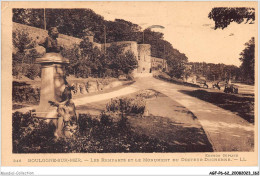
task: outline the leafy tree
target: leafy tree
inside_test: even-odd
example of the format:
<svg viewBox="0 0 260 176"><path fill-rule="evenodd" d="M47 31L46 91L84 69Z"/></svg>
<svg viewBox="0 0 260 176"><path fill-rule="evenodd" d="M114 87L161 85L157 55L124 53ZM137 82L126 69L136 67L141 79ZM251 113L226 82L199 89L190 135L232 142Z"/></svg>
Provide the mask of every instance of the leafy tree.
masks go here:
<svg viewBox="0 0 260 176"><path fill-rule="evenodd" d="M102 16L96 14L93 10L89 9L46 9L46 19L47 27L56 26L58 29L60 33L73 36L76 37L82 38L84 36L84 32L83 31L88 28L89 29L93 32L97 34L97 36L99 36L101 31L97 29L102 26L103 28L103 24L104 20ZM97 40L100 42L98 37Z"/></svg>
<svg viewBox="0 0 260 176"><path fill-rule="evenodd" d="M235 8L225 7L217 7L212 9L208 16L209 18L214 20L215 22L215 29L221 28L222 29L226 28L231 22L235 22L239 24L245 21L246 20L245 24L246 23L253 24L255 20L255 9L253 8L239 7Z"/></svg>
<svg viewBox="0 0 260 176"><path fill-rule="evenodd" d="M66 75L75 75L76 77L77 67L79 66L79 62L78 61L80 56L79 47L77 44L75 44L70 48L64 48L61 52L62 56L66 58L69 58L70 62L66 67L65 72L66 70Z"/></svg>
<svg viewBox="0 0 260 176"><path fill-rule="evenodd" d="M66 52L63 52L64 57L66 57L71 56L70 63L68 67L68 71L71 73L69 74L73 74L77 77L81 77L85 78L90 76L94 76L95 74L94 70L96 70L96 64L98 64L98 54L94 52L93 44L88 41L82 41L79 46L75 45L73 48Z"/></svg>
<svg viewBox="0 0 260 176"><path fill-rule="evenodd" d="M255 40L253 36L250 41L245 44L246 48L242 51L240 55L241 55L240 60L242 63L240 67L244 77L245 80L246 78L246 82L250 83L254 83L254 79L255 71L254 66L255 68Z"/></svg>
<svg viewBox="0 0 260 176"><path fill-rule="evenodd" d="M31 26L41 28L43 29L44 27L44 9L30 9L18 8L14 8L13 11L13 22L15 22Z"/></svg>
<svg viewBox="0 0 260 176"><path fill-rule="evenodd" d="M224 80L232 78L232 80L239 81L241 80L241 76L240 69L236 66L232 65L218 64L209 63L201 62L189 62L188 65L191 65L191 74L195 74L196 75L205 77L207 80L212 81L217 81Z"/></svg>
<svg viewBox="0 0 260 176"><path fill-rule="evenodd" d="M253 8L245 8L247 7L239 8L231 8L222 7L218 8L213 8L211 12L210 12L208 16L209 18L214 20L215 22L215 29L220 28L224 29L225 28L232 22L236 22L236 23L240 24L245 21L245 23L254 24L255 18L255 9ZM254 83L254 73L255 57L254 53L255 49L255 43L254 38L253 36L249 42L245 44L246 48L240 53L241 57L239 58L242 63L240 67L240 69L228 67L225 67L225 69L223 73L225 73L225 77L228 77L227 74L231 75L235 75L236 79L242 78L244 82L250 83ZM223 74L222 77L223 79Z"/></svg>
<svg viewBox="0 0 260 176"><path fill-rule="evenodd" d="M142 38L142 36L141 27L128 21L126 21L122 19L115 19L115 21L107 21L105 22L107 37L107 42L126 41L134 41L141 42Z"/></svg>
<svg viewBox="0 0 260 176"><path fill-rule="evenodd" d="M25 76L31 79L33 79L38 76L40 76L41 70L40 66L41 67L39 64L28 64L29 66L27 69Z"/></svg>
<svg viewBox="0 0 260 176"><path fill-rule="evenodd" d="M172 74L179 76L183 74L184 63L187 62L187 57L172 47L170 43L164 40L162 32L154 32L150 29L146 29L143 34L139 25L121 19L117 19L114 21L107 21L101 16L97 14L91 9L45 9L47 28L56 25L60 33L80 38L84 36L84 30L88 29L90 31L94 32L95 35L94 40L99 43L104 43L104 29L106 29L106 42L110 43L120 41L135 41L138 43L143 43L143 35L144 33L144 43L151 45L151 56L162 58L169 60L170 65L172 72L176 72ZM81 46L77 46L70 50L72 53L65 51L71 60L71 66L67 67L69 72L78 76L87 76L86 74L94 76L102 76L110 74L117 75L121 72L126 74L133 69L136 62L131 53L123 52L119 49L120 53L113 58L111 53L106 56L99 50L93 48L89 50L85 47ZM13 21L19 23L42 28L44 24L43 15L43 9L13 9ZM128 61L133 61L133 65L129 64ZM126 67L122 67L123 62L127 65ZM113 52L113 45L110 51ZM84 51L89 54L84 55ZM121 59L123 58L128 58L125 60ZM118 62L114 62L115 58ZM115 69L117 70L116 72L112 71ZM181 62L179 63L173 63L175 62Z"/></svg>
<svg viewBox="0 0 260 176"><path fill-rule="evenodd" d="M119 76L120 72L125 74L129 74L136 68L137 68L138 63L136 58L134 54L130 51L124 51L124 47L123 45L119 46L112 44L107 50L107 56L106 56L110 61L109 65L109 69L113 70L115 71L115 75L116 77Z"/></svg>
<svg viewBox="0 0 260 176"><path fill-rule="evenodd" d="M17 30L12 32L12 39L14 50L17 50L17 52L13 52L12 56L13 60L12 65L12 74L18 78L19 78L23 75L29 77L27 78L33 79L37 76L40 76L40 66L36 65L33 64L35 59L38 55L36 51L33 49L36 45L35 41L31 38L27 32L21 30Z"/></svg>
<svg viewBox="0 0 260 176"><path fill-rule="evenodd" d="M172 77L180 78L184 76L186 67L187 59L188 58L184 55L183 55L179 57L174 57L173 55L169 55L168 57L167 55L167 62L169 75Z"/></svg>
<svg viewBox="0 0 260 176"><path fill-rule="evenodd" d="M118 46L114 44L107 48L106 56L99 48L93 46L93 44L86 40L84 40L78 45L74 45L74 47L70 49L63 51L62 56L70 58L70 63L67 67L68 74L75 75L77 77L81 77L85 78L90 76L95 77L101 77L108 76L117 77L121 74L130 74L137 66L137 61L133 53L129 51L125 51L124 46Z"/></svg>
<svg viewBox="0 0 260 176"><path fill-rule="evenodd" d="M12 32L12 39L13 47L17 49L18 51L18 52L22 53L25 52L26 49L30 49L34 47L36 43L33 40L29 35L28 32L26 32L22 30L17 30Z"/></svg>
<svg viewBox="0 0 260 176"><path fill-rule="evenodd" d="M91 9L45 9L46 14L46 18L47 28L53 26L57 26L60 33L80 38L84 37L84 30L87 29L91 31L95 34L94 40L99 43L104 43L104 27L106 30L106 42L110 43L120 41L135 41L139 43L143 43L143 33L140 26L129 21L121 19L115 19L115 21L107 21L101 16L97 14ZM164 58L165 51L166 52L174 54L179 52L174 52L174 49L171 44L163 39L163 34L159 32L154 32L147 28L144 32L144 42L151 45L151 54L155 57ZM13 9L13 21L19 23L37 27L43 26L43 9Z"/></svg>

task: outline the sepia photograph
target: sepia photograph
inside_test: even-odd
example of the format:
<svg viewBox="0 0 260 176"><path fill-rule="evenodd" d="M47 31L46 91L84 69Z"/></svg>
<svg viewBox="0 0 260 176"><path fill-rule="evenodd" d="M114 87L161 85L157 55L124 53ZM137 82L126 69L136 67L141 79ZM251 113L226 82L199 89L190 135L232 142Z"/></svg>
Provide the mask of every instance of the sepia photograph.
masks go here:
<svg viewBox="0 0 260 176"><path fill-rule="evenodd" d="M67 5L62 7L63 1L56 6L41 6L34 1L35 6L15 5L9 7L8 29L11 34L9 52L11 57L1 58L10 63L8 68L2 64L2 77L8 74L5 80L12 83L10 87L2 83L2 87L9 90L11 109L7 111L5 118L9 120L8 127L10 131L10 155L23 154L79 154L127 154L171 154L203 154L210 161L230 162L229 157L220 152L226 152L239 160L237 152L258 153L257 131L258 127L257 106L257 52L258 34L257 3L251 2L237 3L227 2L223 4L203 2L89 2L84 5L79 3L77 7ZM142 158L142 162L151 162L149 158ZM2 110L5 105L2 97ZM112 161L120 163L120 159ZM190 160L196 162L196 157ZM86 161L92 162L92 158Z"/></svg>

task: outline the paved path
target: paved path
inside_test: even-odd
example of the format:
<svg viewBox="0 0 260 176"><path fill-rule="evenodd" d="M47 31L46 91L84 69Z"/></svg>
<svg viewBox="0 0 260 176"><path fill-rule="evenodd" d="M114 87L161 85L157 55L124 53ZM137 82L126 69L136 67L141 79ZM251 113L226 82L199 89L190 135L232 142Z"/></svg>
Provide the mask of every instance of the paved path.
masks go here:
<svg viewBox="0 0 260 176"><path fill-rule="evenodd" d="M96 102L109 99L116 97L117 97L132 93L136 92L140 89L130 86L123 88L112 92L100 94L95 95L91 96L87 96L82 98L78 98L73 100L76 106L84 105L84 104Z"/></svg>
<svg viewBox="0 0 260 176"><path fill-rule="evenodd" d="M132 93L136 92L141 89L139 89L131 86L129 86L112 92L97 94L98 95L86 96L84 94L84 97L80 98L73 99L74 102L76 106L80 106L85 104L90 103L96 102L113 98L126 95ZM27 112L33 109L37 108L37 106L28 106L30 107L26 107L18 109L14 109L13 112L17 111L22 112Z"/></svg>

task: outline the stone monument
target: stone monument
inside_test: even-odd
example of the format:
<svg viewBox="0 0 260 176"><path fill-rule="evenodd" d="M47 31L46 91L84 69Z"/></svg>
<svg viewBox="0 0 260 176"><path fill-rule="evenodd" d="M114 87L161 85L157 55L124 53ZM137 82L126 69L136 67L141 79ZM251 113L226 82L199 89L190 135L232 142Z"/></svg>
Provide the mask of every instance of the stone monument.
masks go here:
<svg viewBox="0 0 260 176"><path fill-rule="evenodd" d="M36 111L36 116L40 118L53 119L57 119L57 108L50 105L48 101L61 102L61 97L64 90L66 81L64 72L65 64L69 64L69 60L63 57L60 53L62 49L57 40L59 33L56 27L51 27L48 32L48 35L43 42L38 44L46 49L46 54L41 58L36 58L36 63L41 65L41 85L40 100L40 104Z"/></svg>

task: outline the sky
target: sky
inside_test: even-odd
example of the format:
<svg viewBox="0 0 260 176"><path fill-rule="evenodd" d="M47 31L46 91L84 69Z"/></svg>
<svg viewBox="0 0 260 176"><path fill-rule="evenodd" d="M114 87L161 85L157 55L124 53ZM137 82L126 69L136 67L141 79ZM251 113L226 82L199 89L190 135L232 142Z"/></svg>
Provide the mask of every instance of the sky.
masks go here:
<svg viewBox="0 0 260 176"><path fill-rule="evenodd" d="M214 30L214 21L208 18L209 13L213 7L224 6L224 7L239 6L247 6L252 7L254 4L238 2L241 4L233 4L236 2L108 2L104 3L98 3L88 4L87 7L93 10L98 14L104 17L105 20L123 19L139 25L144 29L152 25L161 25L165 27L164 29L152 29L155 31L164 33L164 39L170 42L172 46L187 56L190 62L197 62L220 63L239 66L241 63L239 59L241 51L245 48L244 44L250 40L252 36L257 37L257 24L241 24L233 23L223 30L221 29Z"/></svg>

